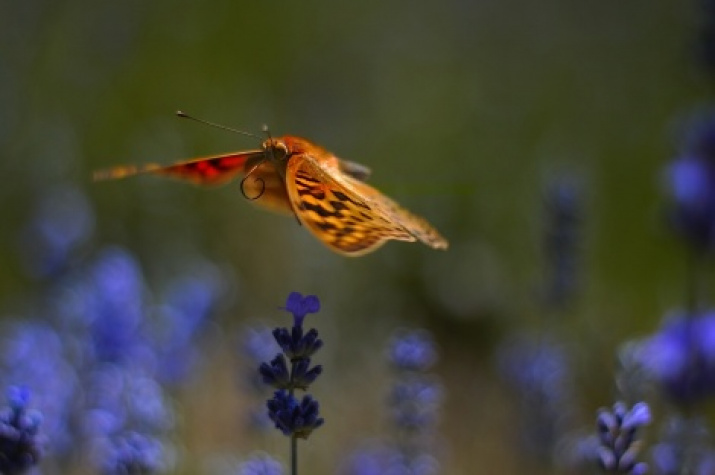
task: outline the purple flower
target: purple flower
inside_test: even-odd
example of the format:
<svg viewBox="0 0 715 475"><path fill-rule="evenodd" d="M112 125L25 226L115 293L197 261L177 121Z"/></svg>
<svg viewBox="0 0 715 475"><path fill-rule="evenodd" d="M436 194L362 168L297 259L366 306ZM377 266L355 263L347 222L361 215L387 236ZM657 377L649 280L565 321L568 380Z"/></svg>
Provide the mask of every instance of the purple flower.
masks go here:
<svg viewBox="0 0 715 475"><path fill-rule="evenodd" d="M529 335L522 335L504 344L498 351L498 365L501 375L512 388L521 408L518 434L527 450L533 455L547 461L551 460L556 446L563 435L573 412L572 391L569 362L569 354L563 346L555 342L553 338L543 335L537 338Z"/></svg>
<svg viewBox="0 0 715 475"><path fill-rule="evenodd" d="M141 429L142 432L159 433L170 429L174 423L174 413L167 401L160 385L152 378L125 367L111 364L106 364L97 368L87 378L85 397L87 409L84 422L85 435L92 439L96 439L113 436L129 427Z"/></svg>
<svg viewBox="0 0 715 475"><path fill-rule="evenodd" d="M414 433L429 433L438 422L440 405L443 395L443 389L440 383L433 378L420 375L408 375L395 382L391 390L388 400L393 421L396 427L402 430Z"/></svg>
<svg viewBox="0 0 715 475"><path fill-rule="evenodd" d="M290 331L285 327L274 329L273 336L283 352L275 357L269 364L265 362L260 365L259 371L264 382L280 389L274 393L273 398L267 401L268 415L278 429L288 436L296 438L307 438L313 430L321 426L324 421L318 414L318 403L309 395L304 396L299 402L294 395L295 390L306 390L322 372L322 368L319 364L311 368L311 356L322 347L322 341L318 337L318 332L313 328L304 333L302 325L305 314L319 311L319 302L316 296L303 297L295 291L289 295L286 308L294 314L294 325Z"/></svg>
<svg viewBox="0 0 715 475"><path fill-rule="evenodd" d="M9 387L7 394L9 406L0 410L0 473L14 475L26 473L29 469L37 464L43 453L44 438L39 434L39 428L42 421L40 414L28 409L30 396L28 388L16 387Z"/></svg>
<svg viewBox="0 0 715 475"><path fill-rule="evenodd" d="M95 453L102 475L117 475L136 474L149 475L163 471L163 447L160 441L152 437L135 432L128 432L121 435L104 440Z"/></svg>
<svg viewBox="0 0 715 475"><path fill-rule="evenodd" d="M270 363L262 362L259 368L259 371L262 377L264 383L279 389L290 389L290 372L287 365L285 357L283 354L278 354Z"/></svg>
<svg viewBox="0 0 715 475"><path fill-rule="evenodd" d="M271 358L279 348L276 344L271 328L264 326L259 327L247 328L241 342L241 353L255 363L259 363Z"/></svg>
<svg viewBox="0 0 715 475"><path fill-rule="evenodd" d="M353 453L342 468L339 473L346 475L383 475L387 474L402 475L436 475L443 472L437 459L428 453L417 453L409 456L398 448L378 441L360 448Z"/></svg>
<svg viewBox="0 0 715 475"><path fill-rule="evenodd" d="M268 409L270 419L275 423L275 427L279 429L285 436L307 439L313 431L324 424L323 418L319 417L319 403L309 395L306 395L299 401L287 391L283 390L275 391L273 398L267 401L266 405Z"/></svg>
<svg viewBox="0 0 715 475"><path fill-rule="evenodd" d="M238 469L237 475L284 475L283 466L275 459L265 454L257 454L252 456L241 464Z"/></svg>
<svg viewBox="0 0 715 475"><path fill-rule="evenodd" d="M59 335L48 325L37 322L25 321L4 325L0 330L2 337L0 357L0 381L5 387L16 386L28 388L33 395L33 406L43 413L43 433L52 441L53 453L62 454L72 449L76 441L72 441L72 434L68 427L74 403L77 397L77 375L75 370L66 359L66 349Z"/></svg>
<svg viewBox="0 0 715 475"><path fill-rule="evenodd" d="M398 331L388 345L388 360L396 370L405 371L427 371L436 361L437 357L437 353L434 342L428 332L420 330L413 331Z"/></svg>
<svg viewBox="0 0 715 475"><path fill-rule="evenodd" d="M300 358L293 365L291 373L291 376L293 387L297 389L307 390L309 386L313 383L322 372L322 366L318 365L311 367L310 365L311 361L310 358Z"/></svg>
<svg viewBox="0 0 715 475"><path fill-rule="evenodd" d="M679 417L672 417L666 421L664 433L661 438L651 449L652 459L656 473L660 475L679 475L683 473L691 473L695 475L709 475L715 473L715 451L712 447L710 434L704 420L697 418L687 419Z"/></svg>
<svg viewBox="0 0 715 475"><path fill-rule="evenodd" d="M621 473L640 475L647 472L647 465L637 460L641 447L638 436L641 428L651 422L651 415L648 405L643 402L637 403L629 410L623 402L615 403L612 410L605 408L598 410L597 425L600 444L598 451L598 457L601 467L608 472Z"/></svg>
<svg viewBox="0 0 715 475"><path fill-rule="evenodd" d="M665 320L659 331L639 344L635 350L634 357L671 400L683 404L688 404L715 394L715 312L710 311L692 317L682 314L676 314Z"/></svg>
<svg viewBox="0 0 715 475"><path fill-rule="evenodd" d="M291 292L287 298L285 310L286 310L293 314L295 321L295 325L298 326L302 325L302 321L307 314L316 313L320 310L320 302L317 296L313 295L304 296L297 292Z"/></svg>
<svg viewBox="0 0 715 475"><path fill-rule="evenodd" d="M300 358L306 358L311 356L321 348L323 344L322 340L318 337L318 333L316 329L311 329L304 334L302 326L297 325L292 327L290 331L286 328L278 328L274 329L273 334L275 340L289 359L294 360Z"/></svg>
<svg viewBox="0 0 715 475"><path fill-rule="evenodd" d="M204 263L196 268L192 268L190 275L183 275L172 281L163 296L163 304L156 323L151 334L157 359L158 369L157 375L163 383L175 386L185 381L200 360L200 353L194 342L206 326L209 318L215 310L225 292L223 276L214 266L208 263Z"/></svg>
<svg viewBox="0 0 715 475"><path fill-rule="evenodd" d="M39 201L33 217L22 233L21 249L24 259L23 263L30 274L37 277L45 277L55 275L66 268L74 250L88 240L94 228L94 216L90 205L84 193L73 186L63 185L50 189Z"/></svg>
<svg viewBox="0 0 715 475"><path fill-rule="evenodd" d="M670 217L675 230L685 238L694 246L699 249L709 250L715 243L715 115L712 111L694 115L686 124L685 136L679 155L666 167L664 176L666 189L672 203Z"/></svg>
<svg viewBox="0 0 715 475"><path fill-rule="evenodd" d="M265 383L277 388L285 388L284 384L289 380L290 375L284 355L277 354L279 348L269 327L260 326L246 328L241 336L240 350L246 362L241 373L241 381L244 387L250 391L249 395L262 399L264 399ZM270 429L272 424L265 411L256 407L255 405L250 405L246 419L248 427L261 431ZM255 367L259 367L259 372L255 371ZM283 361L278 363L279 356Z"/></svg>
<svg viewBox="0 0 715 475"><path fill-rule="evenodd" d="M436 460L432 455L431 443L435 435L443 393L443 388L439 381L427 372L436 362L438 358L436 345L430 333L421 329L414 330L400 330L390 339L387 350L387 360L394 374L394 380L388 396L388 406L395 435L395 448L383 468L386 473L434 474L438 472Z"/></svg>
<svg viewBox="0 0 715 475"><path fill-rule="evenodd" d="M91 352L94 357L103 362L118 362L125 361L135 344L140 340L140 326L145 316L143 276L138 263L132 254L120 248L110 247L102 251L90 269L88 277L90 286L87 297L86 317L89 324Z"/></svg>

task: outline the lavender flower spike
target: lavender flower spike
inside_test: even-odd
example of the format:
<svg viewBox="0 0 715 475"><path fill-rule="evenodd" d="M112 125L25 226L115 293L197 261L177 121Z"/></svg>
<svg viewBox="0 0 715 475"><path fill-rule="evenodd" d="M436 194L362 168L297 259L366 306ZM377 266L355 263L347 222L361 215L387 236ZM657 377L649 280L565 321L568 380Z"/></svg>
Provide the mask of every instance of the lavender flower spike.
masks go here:
<svg viewBox="0 0 715 475"><path fill-rule="evenodd" d="M629 411L625 403L617 402L613 407L612 411L606 408L599 409L597 424L600 444L597 455L601 466L606 472L639 475L647 473L647 464L637 461L637 457L643 444L639 438L639 429L651 422L650 410L647 404L643 402L636 403Z"/></svg>
<svg viewBox="0 0 715 475"><path fill-rule="evenodd" d="M321 304L316 296L303 296L297 292L293 292L288 296L285 309L293 314L294 322L293 328L279 327L273 330L273 336L283 352L268 362L263 362L258 369L263 382L278 389L266 403L269 417L283 434L291 438L291 466L294 474L297 466L297 447L296 442L297 438L307 439L313 430L323 425L324 419L319 416L319 404L309 393L300 398L294 395L297 390L306 391L322 372L322 366L318 365L311 367L311 356L321 348L324 343L318 337L318 331L312 328L305 332L302 325L306 314L318 312Z"/></svg>

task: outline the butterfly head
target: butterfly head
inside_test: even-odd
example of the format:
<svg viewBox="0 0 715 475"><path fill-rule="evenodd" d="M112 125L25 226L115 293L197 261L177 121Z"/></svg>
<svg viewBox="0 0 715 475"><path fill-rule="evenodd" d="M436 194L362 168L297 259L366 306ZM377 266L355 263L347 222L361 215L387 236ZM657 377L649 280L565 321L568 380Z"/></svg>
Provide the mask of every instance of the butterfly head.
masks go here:
<svg viewBox="0 0 715 475"><path fill-rule="evenodd" d="M269 138L263 142L262 146L264 153L265 159L277 167L285 166L288 159L292 153L287 143L282 138Z"/></svg>

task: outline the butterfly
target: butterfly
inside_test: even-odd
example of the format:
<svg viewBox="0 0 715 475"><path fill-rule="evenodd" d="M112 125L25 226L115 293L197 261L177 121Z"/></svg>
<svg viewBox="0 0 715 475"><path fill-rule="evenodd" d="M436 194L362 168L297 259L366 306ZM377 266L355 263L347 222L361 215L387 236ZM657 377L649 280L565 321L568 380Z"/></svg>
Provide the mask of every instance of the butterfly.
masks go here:
<svg viewBox="0 0 715 475"><path fill-rule="evenodd" d="M340 159L322 147L306 139L293 136L270 137L262 143L261 149L222 154L184 161L166 166L151 164L140 166L121 166L94 173L95 180L116 179L141 174L151 174L171 177L201 185L222 185L239 178L242 193L249 200L272 211L293 215L320 241L335 252L348 256L360 256L374 251L390 240L414 242L418 240L435 249L447 249L448 241L424 219L411 213L364 181L371 175L370 169L357 163Z"/></svg>

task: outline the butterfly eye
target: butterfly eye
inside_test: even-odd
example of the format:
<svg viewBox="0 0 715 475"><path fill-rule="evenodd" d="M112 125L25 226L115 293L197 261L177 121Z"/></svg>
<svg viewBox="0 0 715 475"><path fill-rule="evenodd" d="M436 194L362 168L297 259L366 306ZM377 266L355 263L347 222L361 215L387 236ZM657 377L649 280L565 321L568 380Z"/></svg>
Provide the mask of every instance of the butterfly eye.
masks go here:
<svg viewBox="0 0 715 475"><path fill-rule="evenodd" d="M264 152L266 157L269 161L276 162L281 162L287 160L290 155L287 145L281 141L276 140L270 141L267 140L264 144Z"/></svg>
<svg viewBox="0 0 715 475"><path fill-rule="evenodd" d="M282 161L287 159L290 155L289 151L286 145L281 142L279 142L274 145L273 150L273 154L276 160Z"/></svg>

